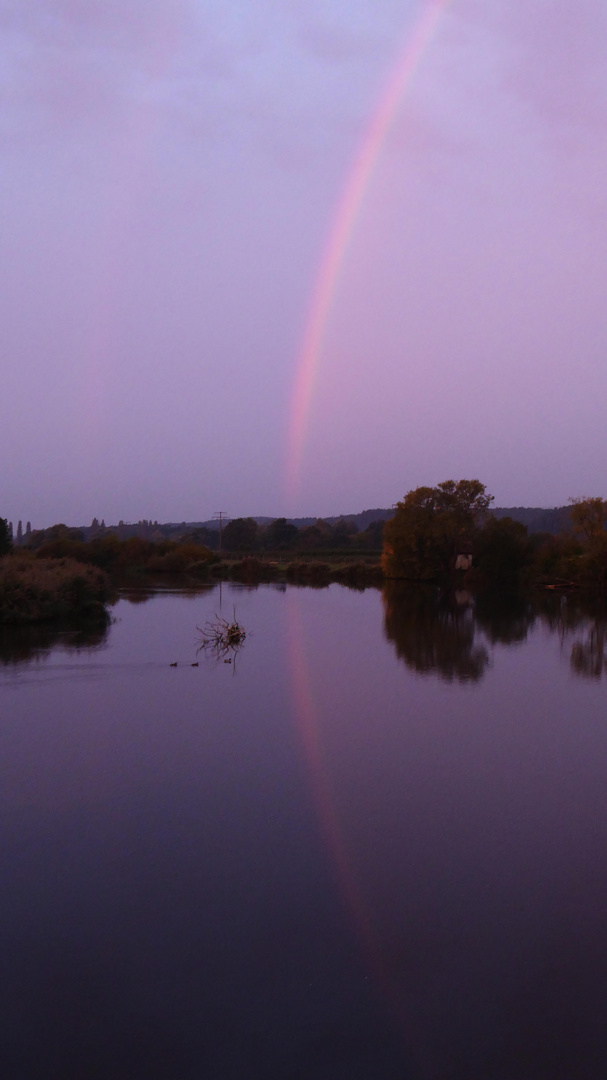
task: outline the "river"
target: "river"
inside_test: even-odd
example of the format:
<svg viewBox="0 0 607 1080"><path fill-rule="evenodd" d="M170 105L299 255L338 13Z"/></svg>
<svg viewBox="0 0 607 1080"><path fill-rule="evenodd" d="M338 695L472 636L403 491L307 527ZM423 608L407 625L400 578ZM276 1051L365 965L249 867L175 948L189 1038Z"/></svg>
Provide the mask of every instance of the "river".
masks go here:
<svg viewBox="0 0 607 1080"><path fill-rule="evenodd" d="M107 631L5 630L0 640L1 976L0 1075L7 1080L59 1077L63 1080L250 1080L598 1080L607 1059L607 694L605 613L571 597L501 602L420 592L225 586L196 592L131 590L115 604ZM247 633L243 647L219 658L200 649L200 627L233 613Z"/></svg>

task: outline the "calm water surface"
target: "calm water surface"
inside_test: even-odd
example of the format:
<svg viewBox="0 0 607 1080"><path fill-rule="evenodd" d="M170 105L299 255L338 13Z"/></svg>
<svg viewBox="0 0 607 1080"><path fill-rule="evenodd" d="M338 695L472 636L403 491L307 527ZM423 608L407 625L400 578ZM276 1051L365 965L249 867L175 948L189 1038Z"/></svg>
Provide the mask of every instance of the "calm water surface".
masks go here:
<svg viewBox="0 0 607 1080"><path fill-rule="evenodd" d="M133 594L117 603L108 633L10 632L0 638L1 1012L0 1074L4 1079L271 1080L598 1080L607 1068L607 696L605 616L572 600L548 598L540 609L523 602L506 607L459 594L441 600L434 595L262 587L253 590L224 588L196 594ZM246 643L231 665L197 653L197 629L221 610L236 615L247 631Z"/></svg>

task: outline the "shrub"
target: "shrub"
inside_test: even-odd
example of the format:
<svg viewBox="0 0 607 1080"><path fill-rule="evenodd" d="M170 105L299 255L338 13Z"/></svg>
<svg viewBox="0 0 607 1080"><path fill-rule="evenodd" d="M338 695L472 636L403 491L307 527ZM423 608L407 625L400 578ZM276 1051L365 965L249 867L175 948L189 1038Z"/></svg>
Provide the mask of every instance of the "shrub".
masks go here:
<svg viewBox="0 0 607 1080"><path fill-rule="evenodd" d="M103 605L109 597L109 585L105 574L98 569L69 559L53 559L43 560L8 556L0 561L0 622L22 623L44 621L50 619L67 619L76 616L104 613Z"/></svg>
<svg viewBox="0 0 607 1080"><path fill-rule="evenodd" d="M155 572L165 572L178 573L186 571L193 564L200 564L207 563L214 558L214 554L200 545L187 543L185 544L171 544L170 548L163 554L152 554L146 564L146 569Z"/></svg>

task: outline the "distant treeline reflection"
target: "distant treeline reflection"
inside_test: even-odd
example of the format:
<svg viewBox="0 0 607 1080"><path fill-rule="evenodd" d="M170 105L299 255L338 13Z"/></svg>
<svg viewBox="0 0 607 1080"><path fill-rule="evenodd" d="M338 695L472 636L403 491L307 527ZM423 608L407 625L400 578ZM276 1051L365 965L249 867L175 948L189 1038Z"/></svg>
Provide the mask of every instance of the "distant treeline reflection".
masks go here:
<svg viewBox="0 0 607 1080"><path fill-rule="evenodd" d="M483 593L475 596L466 590L443 590L428 586L409 586L388 581L382 590L385 636L395 647L397 655L413 671L421 675L436 676L445 681L479 682L491 662L491 650L497 646L515 646L525 641L535 625L539 622L555 635L574 673L588 678L599 679L607 672L607 605L593 598L577 594L562 595L544 594L531 597L517 594Z"/></svg>

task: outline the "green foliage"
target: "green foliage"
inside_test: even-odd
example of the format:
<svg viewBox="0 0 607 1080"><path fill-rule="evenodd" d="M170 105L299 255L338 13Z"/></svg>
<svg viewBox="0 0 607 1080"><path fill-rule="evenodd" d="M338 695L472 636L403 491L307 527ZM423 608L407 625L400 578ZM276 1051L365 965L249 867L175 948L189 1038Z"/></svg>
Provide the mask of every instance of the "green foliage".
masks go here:
<svg viewBox="0 0 607 1080"><path fill-rule="evenodd" d="M385 524L382 566L387 577L420 580L430 580L453 568L458 554L471 551L479 521L486 512L493 497L486 494L485 486L479 480L448 480L434 488L420 487L407 493L404 500L397 505L394 517Z"/></svg>
<svg viewBox="0 0 607 1080"><path fill-rule="evenodd" d="M0 518L0 557L10 553L13 547L12 539L9 527L8 520Z"/></svg>

